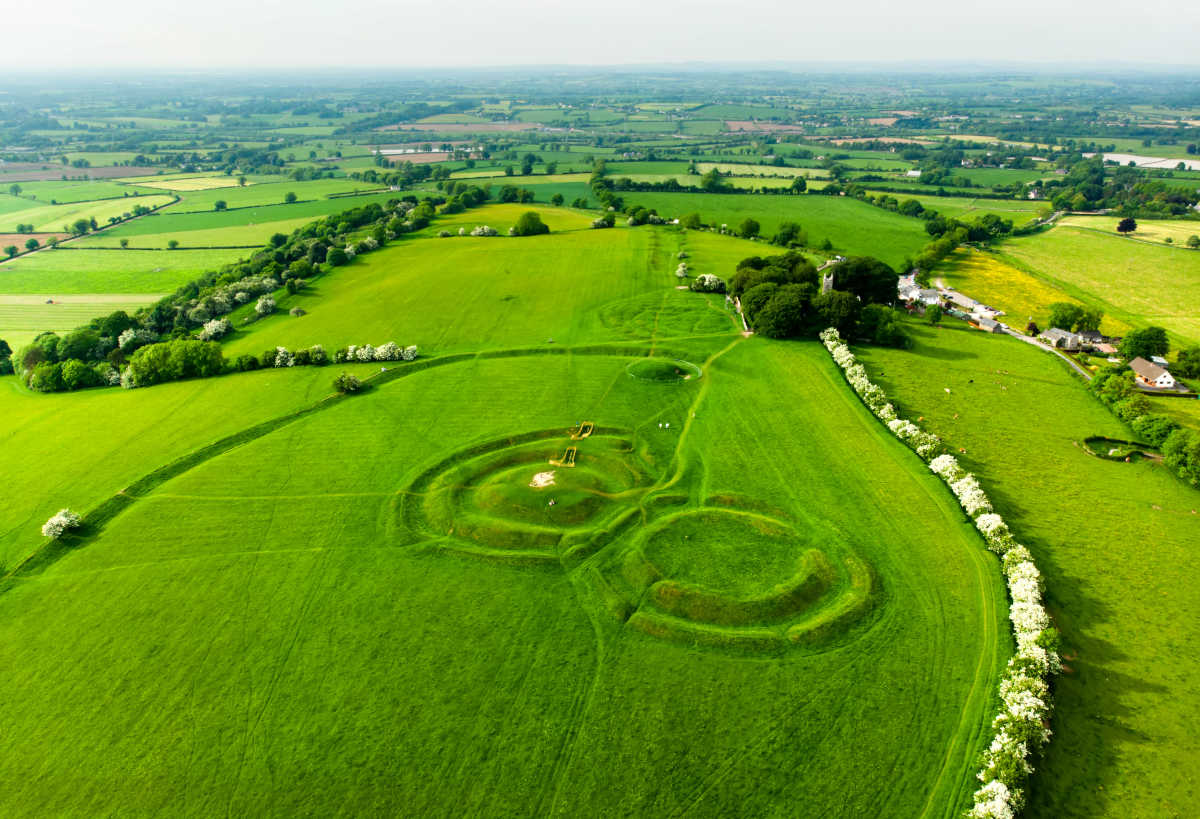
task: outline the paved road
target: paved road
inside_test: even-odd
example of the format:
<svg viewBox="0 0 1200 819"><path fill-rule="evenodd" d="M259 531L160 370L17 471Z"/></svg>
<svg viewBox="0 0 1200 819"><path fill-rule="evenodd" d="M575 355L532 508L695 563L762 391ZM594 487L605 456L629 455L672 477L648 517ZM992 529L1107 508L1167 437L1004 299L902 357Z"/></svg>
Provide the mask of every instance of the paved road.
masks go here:
<svg viewBox="0 0 1200 819"><path fill-rule="evenodd" d="M1056 355L1068 364L1087 381L1092 380L1092 374L1074 360L1067 356L1057 349L1035 338L1027 336L1011 329L1006 329L1005 333L1024 342Z"/></svg>

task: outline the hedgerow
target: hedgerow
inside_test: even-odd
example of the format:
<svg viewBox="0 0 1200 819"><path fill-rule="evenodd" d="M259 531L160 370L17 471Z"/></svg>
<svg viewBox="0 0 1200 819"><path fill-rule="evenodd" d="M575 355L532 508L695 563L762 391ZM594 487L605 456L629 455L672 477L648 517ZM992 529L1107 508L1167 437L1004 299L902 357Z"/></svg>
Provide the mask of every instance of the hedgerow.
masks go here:
<svg viewBox="0 0 1200 819"><path fill-rule="evenodd" d="M954 456L943 452L940 440L909 420L899 418L882 389L872 383L835 328L822 331L820 338L867 407L886 424L889 430L927 462L929 469L946 483L991 550L1000 557L1011 602L1009 614L1017 646L998 687L1002 706L991 722L992 741L983 754L978 779L984 784L975 792L973 805L966 815L972 819L1010 819L1025 806L1025 786L1033 769L1031 760L1050 740L1048 725L1051 712L1050 682L1062 667L1057 650L1059 638L1042 603L1042 578L1028 549L1016 541L1002 517L994 512L991 503L975 476L963 470Z"/></svg>

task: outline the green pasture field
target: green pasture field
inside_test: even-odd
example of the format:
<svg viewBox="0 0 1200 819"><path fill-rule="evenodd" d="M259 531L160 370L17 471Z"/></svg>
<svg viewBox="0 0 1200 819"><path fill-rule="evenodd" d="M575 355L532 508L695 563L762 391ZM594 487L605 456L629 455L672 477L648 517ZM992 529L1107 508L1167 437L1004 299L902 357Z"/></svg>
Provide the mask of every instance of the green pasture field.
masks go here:
<svg viewBox="0 0 1200 819"><path fill-rule="evenodd" d="M133 151L68 151L64 153L70 162L80 159L86 159L92 167L102 167L131 162L138 154ZM87 173L88 169L67 168L64 165L64 171L70 175L74 174Z"/></svg>
<svg viewBox="0 0 1200 819"><path fill-rule="evenodd" d="M902 202L908 199L914 199L922 204L926 209L935 211L944 216L972 221L988 213L993 213L1013 221L1016 226L1032 220L1037 212L1047 205L1043 202L1028 200L993 199L976 197L936 196L886 191L869 191L874 196L884 195L891 196Z"/></svg>
<svg viewBox="0 0 1200 819"><path fill-rule="evenodd" d="M286 233L321 216L337 213L374 202L383 204L396 193L366 195L345 199L326 199L288 204L276 204L219 212L174 213L167 211L150 215L85 238L77 242L79 247L118 247L122 238L129 238L131 247L165 248L167 239L175 238L185 247L201 247L260 244L276 232Z"/></svg>
<svg viewBox="0 0 1200 819"><path fill-rule="evenodd" d="M35 181L15 183L21 186L20 198L35 199L40 203L49 204L53 200L61 204L148 194L161 194L152 188L120 183L107 180L89 180L87 181ZM0 186L7 194L9 186Z"/></svg>
<svg viewBox="0 0 1200 819"><path fill-rule="evenodd" d="M997 185L1004 185L1025 184L1048 177L1046 172L1035 170L1005 169L997 168L962 168L955 170L954 174L968 178L974 184L990 187Z"/></svg>
<svg viewBox="0 0 1200 819"><path fill-rule="evenodd" d="M703 105L688 112L690 117L698 119L741 120L749 120L753 119L768 120L775 118L790 120L795 112L785 108L777 108L765 106L729 104L709 104Z"/></svg>
<svg viewBox="0 0 1200 819"><path fill-rule="evenodd" d="M419 238L402 240L398 247L368 254L294 295L279 294L277 314L241 329L227 345L229 356L279 346L297 347L320 343L332 350L351 344L381 344L388 340L419 345L431 354L461 352L487 346L515 347L544 345L551 338L557 346L594 340L617 341L629 338L626 319L600 310L610 301L631 298L658 285L660 289L675 285L676 250L670 237L648 228L591 230L591 216L560 208L539 211L555 233L536 237L436 237L437 231L488 224L503 233L529 205L495 205L440 219ZM700 311L701 327L681 327L676 335L732 328L732 320L723 313ZM652 302L635 302L636 314L652 316L667 298L691 299L670 290L656 293ZM430 324L429 316L456 310L457 321ZM295 319L287 312L298 305L308 314ZM366 299L375 305L370 311L354 309ZM569 273L579 270L596 271L591 277ZM359 317L348 325L344 318L353 311ZM564 303L578 305L576 310L563 310ZM424 285L430 281L441 282L435 289ZM566 229L570 240L558 237ZM646 320L636 325L646 330Z"/></svg>
<svg viewBox="0 0 1200 819"><path fill-rule="evenodd" d="M731 174L741 177L781 177L790 179L798 176L823 178L828 176L828 172L821 169L811 168L800 168L729 162L697 162L697 169L701 175L715 168L723 174Z"/></svg>
<svg viewBox="0 0 1200 819"><path fill-rule="evenodd" d="M157 300L163 294L107 293L92 293L62 296L55 294L44 293L40 294L0 294L0 338L6 340L15 351L44 331L66 332L88 323L92 318L119 310L131 311Z"/></svg>
<svg viewBox="0 0 1200 819"><path fill-rule="evenodd" d="M1199 495L1156 463L1117 463L1087 455L1079 443L1091 434L1130 439L1133 433L1093 399L1059 359L1016 340L983 334L952 322L937 331L914 321L915 347L910 351L857 349L870 373L909 418L923 417L925 427L942 436L956 451L965 467L977 473L1000 513L1033 552L1046 579L1047 606L1063 636L1067 671L1058 679L1052 741L1033 781L1030 817L1095 816L1187 816L1199 798L1194 778L1184 775L1196 753L1192 727L1200 720L1200 692L1193 683L1195 658L1200 651L1200 621L1182 614L1200 607L1200 587L1192 581L1190 568L1200 536Z"/></svg>
<svg viewBox="0 0 1200 819"><path fill-rule="evenodd" d="M825 237L830 239L836 252L846 255L873 255L895 266L929 242L920 220L895 214L850 198L815 195L777 195L636 193L622 193L626 201L657 209L661 216L675 218L697 211L707 224L728 224L732 230L748 217L758 220L763 235L768 237L776 233L782 221L797 221L807 231L811 245L819 245Z"/></svg>
<svg viewBox="0 0 1200 819"><path fill-rule="evenodd" d="M1022 267L1042 277L1083 301L1102 307L1108 315L1133 326L1156 325L1164 327L1172 337L1174 346L1200 342L1200 312L1195 308L1200 302L1200 252L1152 244L1084 228L1063 225L1041 234L1005 241L1000 248L1001 252Z"/></svg>
<svg viewBox="0 0 1200 819"><path fill-rule="evenodd" d="M203 272L217 269L224 264L241 258L248 253L244 250L133 250L83 249L76 240L53 250L45 250L0 263L0 293L41 293L78 295L92 293L137 293L170 292Z"/></svg>
<svg viewBox="0 0 1200 819"><path fill-rule="evenodd" d="M285 136L306 136L313 137L330 136L342 126L340 125L321 125L317 126L291 126L275 128L270 129L269 133L279 134Z"/></svg>
<svg viewBox="0 0 1200 819"><path fill-rule="evenodd" d="M50 231L61 231L64 225L69 225L81 218L95 218L99 226L105 226L110 217L118 217L131 212L135 204L153 208L172 202L173 197L166 195L155 195L70 203L58 205L41 204L25 199L4 194L0 198L0 232L14 232L18 224L33 224L35 232Z"/></svg>
<svg viewBox="0 0 1200 819"><path fill-rule="evenodd" d="M578 120L585 116L585 112L577 110L565 110L557 107L549 108L524 109L517 112L512 116L515 121L545 123L563 120Z"/></svg>
<svg viewBox="0 0 1200 819"><path fill-rule="evenodd" d="M724 122L720 120L707 120L687 119L680 122L680 129L683 134L692 135L715 135L723 132L725 127Z"/></svg>
<svg viewBox="0 0 1200 819"><path fill-rule="evenodd" d="M165 178L148 178L146 182L141 183L144 187L159 188L176 192L206 191L213 189L222 189L244 187L240 185L236 176L228 175L215 175L211 176L196 176ZM256 184L253 180L247 178L246 186Z"/></svg>
<svg viewBox="0 0 1200 819"><path fill-rule="evenodd" d="M450 123L463 124L489 123L492 120L475 115L464 113L448 113L444 114L435 114L416 121L423 123L435 123L446 124Z"/></svg>
<svg viewBox="0 0 1200 819"><path fill-rule="evenodd" d="M609 160L605 162L607 176L614 179L624 176L630 176L636 174L655 174L672 175L676 174L687 175L690 163L685 161L669 161L665 160L645 161L631 161Z"/></svg>
<svg viewBox="0 0 1200 819"><path fill-rule="evenodd" d="M336 337L419 344L430 358L383 373L365 394L317 404L337 367L262 372L138 390L35 397L0 379L0 410L19 421L0 457L17 465L80 448L75 469L60 465L5 505L12 555L36 545L43 513L64 503L87 509L126 486L101 527L29 564L0 592L0 653L9 707L0 712L0 811L271 814L371 812L402 797L407 811L562 816L585 813L763 815L800 803L815 814L957 817L968 802L1000 671L1011 649L998 566L942 484L864 409L820 345L742 338L719 299L675 290L672 271L682 234L651 228L564 232L523 239L400 242L318 280L334 306L320 321ZM198 452L165 476L137 479L184 452L245 429L229 443ZM163 776L133 779L123 773L150 752ZM95 419L128 417L118 436L95 436ZM569 432L582 419L595 423L595 435L571 443ZM308 405L312 411L276 426L254 424ZM578 452L572 469L547 464L572 444ZM540 471L555 471L553 487L529 486ZM274 318L246 336L265 343Z"/></svg>
<svg viewBox="0 0 1200 819"><path fill-rule="evenodd" d="M891 158L891 154L885 155L877 153L867 157L855 157L837 160L838 164L857 170L870 170L897 171L901 172L915 168L913 162Z"/></svg>
<svg viewBox="0 0 1200 819"><path fill-rule="evenodd" d="M348 179L322 179L300 182L292 180L257 184L241 187L189 192L181 194L181 202L169 209L169 213L203 212L212 210L218 200L225 201L228 208L241 208L284 203L287 192L295 193L299 202L324 199L332 195L358 192L379 191L382 187L377 183L370 183ZM353 206L353 199L346 199L345 210Z"/></svg>
<svg viewBox="0 0 1200 819"><path fill-rule="evenodd" d="M275 233L287 234L313 221L312 217L306 216L269 222L249 222L245 224L214 228L187 230L153 234L136 234L130 237L129 249L167 250L172 239L179 242L178 249L227 248L256 248L261 246ZM119 238L99 234L92 238L81 240L79 248L118 248Z"/></svg>
<svg viewBox="0 0 1200 819"><path fill-rule="evenodd" d="M1119 236L1128 240L1165 244L1167 238L1172 239L1172 244L1181 249L1197 252L1187 248L1187 239L1192 236L1200 236L1200 220L1167 220L1137 219L1137 230L1122 236L1115 231L1121 217L1111 216L1066 215L1059 221L1060 225L1096 231L1109 236Z"/></svg>

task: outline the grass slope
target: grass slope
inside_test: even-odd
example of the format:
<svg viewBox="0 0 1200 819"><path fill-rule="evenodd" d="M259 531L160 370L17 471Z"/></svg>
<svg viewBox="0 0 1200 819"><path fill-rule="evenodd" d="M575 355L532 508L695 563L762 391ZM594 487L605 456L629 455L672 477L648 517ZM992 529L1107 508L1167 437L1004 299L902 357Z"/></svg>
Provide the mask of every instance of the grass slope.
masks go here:
<svg viewBox="0 0 1200 819"><path fill-rule="evenodd" d="M1091 457L1075 444L1091 434L1128 439L1130 432L1087 394L1081 384L1053 357L1014 340L985 335L956 326L935 330L913 323L917 344L911 352L856 349L875 380L912 416L957 448L965 466L978 474L1000 512L1035 555L1046 580L1048 607L1063 635L1068 672L1058 680L1053 740L1032 786L1032 817L1189 816L1200 797L1194 778L1184 774L1195 757L1194 726L1200 723L1200 697L1193 683L1194 659L1200 651L1200 625L1188 614L1200 607L1200 588L1192 581L1190 568L1200 536L1200 495L1151 462L1127 464Z"/></svg>

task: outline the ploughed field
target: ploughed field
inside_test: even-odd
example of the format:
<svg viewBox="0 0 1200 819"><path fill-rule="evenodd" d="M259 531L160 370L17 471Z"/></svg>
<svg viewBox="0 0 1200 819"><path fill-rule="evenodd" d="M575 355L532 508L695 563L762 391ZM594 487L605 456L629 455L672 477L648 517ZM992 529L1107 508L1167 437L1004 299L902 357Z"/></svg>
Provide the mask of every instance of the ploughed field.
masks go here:
<svg viewBox="0 0 1200 819"><path fill-rule="evenodd" d="M327 385L342 366L261 371L137 390L34 395L0 379L0 413L16 420L0 454L4 474L45 464L0 510L0 554L11 569L42 542L37 527L60 506L96 511L82 534L41 552L0 586L0 654L8 706L0 712L0 814L267 814L408 812L417 815L683 815L957 816L968 804L1001 669L1010 651L1005 596L994 560L941 482L862 407L820 344L747 338L721 298L676 290L676 253L686 248L697 270L728 265L749 242L649 228L584 231L568 221L547 237L412 239L341 267L294 297L307 316L280 315L236 332L226 354L284 345L420 344L416 363L348 367L371 380L365 393L334 399ZM502 224L505 210L477 210L474 222Z"/></svg>

